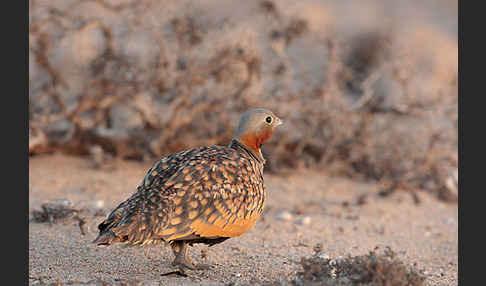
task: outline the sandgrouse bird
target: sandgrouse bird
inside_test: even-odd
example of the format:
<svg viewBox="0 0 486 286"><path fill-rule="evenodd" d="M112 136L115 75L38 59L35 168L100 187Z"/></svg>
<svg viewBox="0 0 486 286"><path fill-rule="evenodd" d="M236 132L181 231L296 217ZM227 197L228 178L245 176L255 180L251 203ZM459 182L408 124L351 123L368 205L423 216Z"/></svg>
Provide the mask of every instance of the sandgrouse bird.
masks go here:
<svg viewBox="0 0 486 286"><path fill-rule="evenodd" d="M98 245L109 245L117 243L125 243L131 245L159 242L169 242L175 256L173 263L182 273L186 269L208 269L211 265L201 264L195 265L187 255L188 246L198 243L213 245L243 234L252 228L263 211L265 199L265 190L263 178L264 159L261 152L261 147L272 135L275 128L283 122L270 111L265 109L253 109L244 113L240 119L232 140L228 146L211 146L194 148L164 157L149 170L134 194L116 207L98 227L100 235L92 242Z"/></svg>

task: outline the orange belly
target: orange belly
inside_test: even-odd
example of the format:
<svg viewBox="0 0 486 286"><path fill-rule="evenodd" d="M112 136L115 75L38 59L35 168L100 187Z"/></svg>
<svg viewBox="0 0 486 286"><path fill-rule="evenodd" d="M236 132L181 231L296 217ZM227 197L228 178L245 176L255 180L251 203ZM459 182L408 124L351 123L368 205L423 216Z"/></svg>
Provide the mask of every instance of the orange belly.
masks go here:
<svg viewBox="0 0 486 286"><path fill-rule="evenodd" d="M260 215L254 215L247 218L235 218L234 222L226 223L223 219L218 219L212 224L205 222L199 219L194 221L191 225L191 228L196 232L194 233L202 237L212 238L215 237L235 237L240 235L246 232L252 228L255 224L259 216Z"/></svg>
<svg viewBox="0 0 486 286"><path fill-rule="evenodd" d="M233 237L239 236L251 229L254 226L260 215L260 214L256 212L253 214L246 217L229 218L229 220L223 219L223 216L219 216L214 222L210 223L200 218L196 219L190 223L188 228L186 231L178 232L165 236L165 240L170 241L178 239L189 239L194 238L194 235L204 238Z"/></svg>

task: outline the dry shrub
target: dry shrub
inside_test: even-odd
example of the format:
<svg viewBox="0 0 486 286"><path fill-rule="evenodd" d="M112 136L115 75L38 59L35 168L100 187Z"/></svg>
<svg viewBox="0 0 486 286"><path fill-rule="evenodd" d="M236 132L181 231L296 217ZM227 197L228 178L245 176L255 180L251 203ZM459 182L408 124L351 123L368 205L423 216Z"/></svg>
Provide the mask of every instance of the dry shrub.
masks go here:
<svg viewBox="0 0 486 286"><path fill-rule="evenodd" d="M349 256L345 258L330 259L326 257L319 252L315 252L313 256L309 257L302 257L301 262L303 271L299 272L292 281L292 285L339 285L343 286L348 285L365 285L382 286L407 285L414 286L423 285L426 279L425 275L418 270L408 266L396 257L396 255L388 246L385 250L378 252L376 248L368 254L357 256Z"/></svg>
<svg viewBox="0 0 486 286"><path fill-rule="evenodd" d="M82 235L85 235L84 226L86 222L83 218L78 215L85 210L80 210L72 208L71 204L68 200L63 200L59 203L45 203L41 205L41 210L32 210L32 217L31 221L38 223L49 223L49 225L55 224L60 221L76 221Z"/></svg>
<svg viewBox="0 0 486 286"><path fill-rule="evenodd" d="M265 107L272 110L286 122L264 148L268 170L274 172L301 167L324 169L332 174L379 181L388 188L409 190L426 189L447 200L457 200L457 189L451 188L451 178L457 183L457 106L457 41L425 23L401 29L402 21L390 26L368 22L363 30L356 18L351 25L330 6L302 2L291 10L282 8L279 2L266 1L238 4L240 9L234 9L233 5L209 1L207 6L188 7L186 2L169 2L164 6L156 1L144 1L139 5L107 6L104 1L92 1L89 5L95 14L83 13L86 4L74 0L72 4L49 2L49 10L32 1L30 10L29 55L30 60L29 149L30 155L61 150L76 154L88 155L93 146L99 146L110 155L133 159L153 159L170 153L201 145L229 143L235 123L241 113L250 108ZM247 21L242 12L253 16ZM362 17L369 21L374 17Z"/></svg>

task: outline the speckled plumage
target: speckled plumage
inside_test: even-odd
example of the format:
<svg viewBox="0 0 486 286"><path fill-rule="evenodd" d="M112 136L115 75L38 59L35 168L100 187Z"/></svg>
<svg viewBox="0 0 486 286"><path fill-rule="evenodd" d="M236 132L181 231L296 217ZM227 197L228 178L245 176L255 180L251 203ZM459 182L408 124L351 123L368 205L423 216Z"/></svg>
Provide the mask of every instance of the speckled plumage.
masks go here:
<svg viewBox="0 0 486 286"><path fill-rule="evenodd" d="M252 228L263 211L265 199L265 190L263 178L264 159L261 155L260 148L264 141L268 139L276 126L280 125L280 120L269 111L260 109L246 112L240 121L234 138L228 146L210 146L194 148L167 156L155 163L145 176L134 194L125 201L119 204L98 227L100 232L98 237L92 242L101 245L108 245L119 242L131 244L141 244L165 241L171 243L177 260L181 260L186 268L194 269L185 260L186 244L201 243L212 245L242 234ZM268 113L277 123L259 122L266 118ZM254 142L247 138L256 138Z"/></svg>

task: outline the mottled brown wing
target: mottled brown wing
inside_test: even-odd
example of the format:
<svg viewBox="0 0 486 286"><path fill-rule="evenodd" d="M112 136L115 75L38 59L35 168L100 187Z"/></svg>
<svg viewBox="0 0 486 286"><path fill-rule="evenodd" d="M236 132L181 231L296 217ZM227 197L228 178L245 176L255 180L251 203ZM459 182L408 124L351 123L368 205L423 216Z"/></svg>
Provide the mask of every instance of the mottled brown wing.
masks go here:
<svg viewBox="0 0 486 286"><path fill-rule="evenodd" d="M139 187L141 187L144 189L157 189L162 192L168 188L163 188L164 184L178 171L185 166L185 163L193 159L198 154L206 152L211 147L198 147L170 155L163 158L157 162L148 170Z"/></svg>
<svg viewBox="0 0 486 286"><path fill-rule="evenodd" d="M98 241L103 243L102 239L104 235L109 245L115 242L124 242L132 244L138 244L148 242L154 237L154 233L165 228L169 219L169 215L172 210L170 200L166 197L160 196L153 192L137 192L111 212L107 219L98 226L100 233Z"/></svg>
<svg viewBox="0 0 486 286"><path fill-rule="evenodd" d="M249 230L253 226L263 210L264 198L262 171L250 158L243 156L232 148L222 147L223 148L209 150L202 152L186 163L185 167L179 172L168 180L165 185L175 191L173 201L174 209L166 229L158 234L167 241L176 240L207 238L234 237L240 235Z"/></svg>
<svg viewBox="0 0 486 286"><path fill-rule="evenodd" d="M195 154L201 152L205 147L200 147L169 155L156 162L148 172L138 187L136 192L125 201L119 204L98 227L100 235L94 242L109 244L116 242L142 243L153 237L155 233L159 232L167 226L169 216L172 211L172 203L169 197L172 190L164 188L164 183L172 176Z"/></svg>

